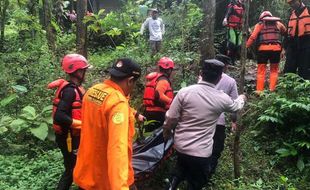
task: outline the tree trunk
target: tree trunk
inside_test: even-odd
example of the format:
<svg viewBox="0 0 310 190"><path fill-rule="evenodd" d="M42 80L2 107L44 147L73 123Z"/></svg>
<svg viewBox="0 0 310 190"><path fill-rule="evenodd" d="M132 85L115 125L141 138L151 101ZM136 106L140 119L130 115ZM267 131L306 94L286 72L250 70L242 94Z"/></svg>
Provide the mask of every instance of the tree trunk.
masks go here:
<svg viewBox="0 0 310 190"><path fill-rule="evenodd" d="M70 0L70 12L72 13L73 10L75 10L74 5L74 0Z"/></svg>
<svg viewBox="0 0 310 190"><path fill-rule="evenodd" d="M27 4L28 10L29 12L32 16L36 16L38 14L38 10L37 7L39 3L39 1L37 0L29 0Z"/></svg>
<svg viewBox="0 0 310 190"><path fill-rule="evenodd" d="M243 27L242 32L243 38L241 48L241 56L240 60L241 68L240 74L239 89L239 93L242 94L244 93L245 79L245 70L247 54L246 43L246 35L248 28L248 23L249 11L250 1L248 0L245 3L245 15L243 21ZM234 168L234 173L235 179L239 179L241 175L240 168L240 137L244 128L245 127L240 124L236 131L234 141L234 146L233 144L234 150L233 154ZM239 113L237 118L241 118L241 113Z"/></svg>
<svg viewBox="0 0 310 190"><path fill-rule="evenodd" d="M204 14L204 19L203 19L201 35L200 46L201 58L202 60L210 58L214 58L215 54L214 41L214 26L216 9L216 5L215 0L203 0L202 3L203 10Z"/></svg>
<svg viewBox="0 0 310 190"><path fill-rule="evenodd" d="M55 52L56 48L55 39L55 32L51 24L51 8L49 0L43 0L43 6L44 18L44 22L48 44L49 47L52 52Z"/></svg>
<svg viewBox="0 0 310 190"><path fill-rule="evenodd" d="M83 19L86 14L87 8L87 0L77 0L77 31L76 36L77 48L77 52L82 55L86 57L87 57L87 30L86 25L87 24L83 23Z"/></svg>
<svg viewBox="0 0 310 190"><path fill-rule="evenodd" d="M9 5L9 1L7 0L1 0L0 3L0 13L1 17L0 22L0 52L4 51L3 50L4 38L5 27L6 17L6 12Z"/></svg>

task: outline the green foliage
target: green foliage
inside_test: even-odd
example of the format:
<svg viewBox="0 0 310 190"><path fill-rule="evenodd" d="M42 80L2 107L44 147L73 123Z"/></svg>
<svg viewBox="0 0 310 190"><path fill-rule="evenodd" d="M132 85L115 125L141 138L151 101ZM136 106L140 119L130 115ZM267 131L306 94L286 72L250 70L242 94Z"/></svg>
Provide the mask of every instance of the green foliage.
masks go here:
<svg viewBox="0 0 310 190"><path fill-rule="evenodd" d="M0 135L8 131L8 127L12 120L12 118L8 116L3 116L0 121Z"/></svg>
<svg viewBox="0 0 310 190"><path fill-rule="evenodd" d="M289 7L289 6L286 1L280 0L267 1L263 0L255 0L257 1L252 1L250 5L249 20L249 22L250 26L254 26L258 21L258 19L260 15L263 11L269 11L274 15L272 16L280 17L283 21L285 23L289 17L289 12L290 14Z"/></svg>
<svg viewBox="0 0 310 190"><path fill-rule="evenodd" d="M29 189L36 190L48 189L51 190L56 188L56 185L60 177L63 170L62 161L62 156L59 150L49 150L51 151L44 152L38 156L30 159L27 155L7 155L5 156L0 154L0 189L3 190L9 189L12 190L25 190Z"/></svg>
<svg viewBox="0 0 310 190"><path fill-rule="evenodd" d="M179 50L183 51L190 50L196 50L199 46L199 41L200 25L202 20L203 14L201 8L196 5L195 3L185 2L179 5L173 4L172 11L170 9L164 12L163 19L165 23L166 27L166 33L164 37L169 39L167 46L169 50ZM176 22L176 20L180 20L182 22Z"/></svg>
<svg viewBox="0 0 310 190"><path fill-rule="evenodd" d="M266 93L256 102L252 104L250 109L253 111L247 117L252 120L252 124L257 117L257 122L255 126L256 133L272 144L270 144L270 149L272 149L278 153L280 157L291 157L296 158L298 170L302 171L305 167L306 158L309 154L310 150L310 107L310 82L302 80L301 78L294 74L289 74L284 77L280 78L278 84L276 93Z"/></svg>
<svg viewBox="0 0 310 190"><path fill-rule="evenodd" d="M132 43L138 36L140 27L140 23L136 22L137 18L136 14L131 14L131 12L135 12L139 9L133 5L122 11L110 12L106 14L104 9L101 10L96 14L90 16L86 16L84 20L92 34L91 39L98 40L102 41L104 46L111 46L115 48L126 41L126 43Z"/></svg>
<svg viewBox="0 0 310 190"><path fill-rule="evenodd" d="M4 107L12 102L18 97L17 94L11 94L11 95L1 100L0 103L1 107Z"/></svg>
<svg viewBox="0 0 310 190"><path fill-rule="evenodd" d="M39 14L34 14L41 5L37 1L19 0L10 3L5 34L4 52L0 53L0 87L0 158L0 189L54 189L63 169L60 150L55 150L55 144L45 140L54 138L51 129L51 106L41 107L45 105L50 105L53 92L46 90L46 84L65 75L61 70L59 62L64 54L75 52L75 25L66 34L62 30L62 26L58 19L63 14L60 9L62 1L55 1L55 10L52 24L57 33L56 40L57 47L55 52L50 52L47 46L45 32L42 28ZM88 70L85 86L86 88L101 81L108 76L105 71L117 59L121 57L129 57L137 61L142 67L142 75L155 70L157 60L164 55L174 59L177 67L172 76L172 83L175 90L188 85L195 83L197 79L199 55L198 51L200 26L203 15L200 6L200 1L185 1L173 2L170 9L164 10L167 1L141 1L126 1L120 10L107 13L103 11L85 18L89 31L89 52L88 59L95 68ZM279 80L277 93L267 93L250 105L250 110L245 121L254 126L252 131L242 136L242 173L243 178L234 181L232 173L233 168L230 148L225 149L217 172L212 181L215 183L210 185L210 189L240 190L249 189L307 189L309 185L309 151L310 147L309 136L309 82L303 82L295 76L288 76ZM166 24L166 33L164 37L162 51L154 57L150 57L148 39L139 34L140 27L145 18L139 14L139 6L144 4L150 7L157 6L160 10L160 16ZM266 1L260 0L253 3L250 21L256 24L259 13L267 7L275 11L274 15L284 17L287 6L283 8L284 1ZM150 188L163 189L164 179L169 177L176 160L174 156L165 162L163 167L150 181ZM132 96L131 104L138 109L141 104L144 85L144 80L142 76ZM291 162L295 163L301 172L290 166ZM260 136L259 141L254 141L252 134ZM281 163L282 158L288 158L286 163ZM143 182L142 188L147 186L148 182ZM227 147L231 146L229 137ZM144 124L152 124L151 120Z"/></svg>
<svg viewBox="0 0 310 190"><path fill-rule="evenodd" d="M7 132L7 129L9 129L13 132L19 134L21 134L30 133L41 140L45 140L48 136L49 132L51 137L52 131L47 127L52 125L53 123L51 116L52 106L48 106L43 108L43 109L40 113L36 113L36 111L34 107L30 106L27 106L22 109L21 113L17 118L11 121L11 117L5 116L1 118L1 124L3 128L6 128L6 130L3 130L3 133Z"/></svg>
<svg viewBox="0 0 310 190"><path fill-rule="evenodd" d="M297 189L294 187L293 186L289 181L289 179L285 176L280 176L280 179L279 180L281 184L279 187L279 189L295 190Z"/></svg>

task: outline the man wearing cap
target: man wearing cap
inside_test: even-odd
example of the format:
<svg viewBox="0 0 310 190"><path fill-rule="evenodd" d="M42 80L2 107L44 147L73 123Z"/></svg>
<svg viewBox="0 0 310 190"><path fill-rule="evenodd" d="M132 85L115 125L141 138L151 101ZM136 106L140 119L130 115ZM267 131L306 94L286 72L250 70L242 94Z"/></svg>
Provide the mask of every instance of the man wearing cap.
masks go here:
<svg viewBox="0 0 310 190"><path fill-rule="evenodd" d="M148 17L144 22L141 27L140 32L142 36L146 27L148 28L149 32L149 41L152 55L154 55L158 52L160 51L162 38L165 32L165 27L162 19L158 17L158 10L156 9L151 9L151 17Z"/></svg>
<svg viewBox="0 0 310 190"><path fill-rule="evenodd" d="M222 112L234 112L239 110L243 107L245 99L245 95L240 95L236 100L232 100L228 95L223 92L216 89L215 86L221 79L224 64L216 59L202 61L202 68L201 72L202 80L197 84L183 88L179 91L166 114L166 119L163 126L164 130L164 138L167 140L172 134L172 130L174 130L174 143L177 154L177 160L176 171L171 180L169 189L176 189L178 184L176 184L182 180L186 180L188 183L188 189L193 189L197 190L201 189L207 181L210 170L210 165L213 146L213 138L215 131L217 121Z"/></svg>
<svg viewBox="0 0 310 190"><path fill-rule="evenodd" d="M95 85L88 90L83 99L82 112L82 126L80 147L78 153L76 166L74 172L74 181L80 188L90 190L105 190L118 189L127 190L134 185L134 173L131 162L132 156L132 140L135 130L134 128L135 116L134 110L129 106L129 96L133 89L137 80L140 76L141 70L140 66L130 59L125 58L117 60L109 71L110 75L110 79L106 80L99 84Z"/></svg>
<svg viewBox="0 0 310 190"><path fill-rule="evenodd" d="M291 6L292 10L290 18L288 24L288 30L286 43L284 45L286 52L286 61L284 69L284 73L298 73L298 75L305 79L310 80L310 8L304 4L301 0L287 0L288 4Z"/></svg>
<svg viewBox="0 0 310 190"><path fill-rule="evenodd" d="M217 123L216 124L216 130L213 139L213 149L211 159L211 174L214 174L218 163L218 159L219 159L224 148L224 144L226 136L225 132L225 128L226 122L225 115L223 112L218 119ZM227 71L228 65L232 65L230 57L229 57L225 55L219 54L215 56L215 59L220 61L225 64L222 75L221 79L217 84L215 87L216 89L221 91L230 96L230 98L234 100L238 98L238 94L237 85L235 79L231 77L225 73ZM237 114L236 112L232 112L230 116L231 116L231 126L233 131L236 130L237 126L236 121L237 123Z"/></svg>

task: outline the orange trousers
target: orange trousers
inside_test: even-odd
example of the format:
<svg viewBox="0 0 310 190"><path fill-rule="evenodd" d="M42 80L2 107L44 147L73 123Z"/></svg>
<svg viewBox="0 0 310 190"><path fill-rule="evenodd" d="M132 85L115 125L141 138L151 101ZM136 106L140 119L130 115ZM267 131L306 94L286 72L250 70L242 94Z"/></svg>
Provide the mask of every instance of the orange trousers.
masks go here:
<svg viewBox="0 0 310 190"><path fill-rule="evenodd" d="M257 76L256 91L258 92L262 92L264 89L265 78L267 65L266 63L258 63L257 72ZM269 85L269 89L270 91L274 91L275 90L278 78L278 76L279 64L270 64L270 74Z"/></svg>

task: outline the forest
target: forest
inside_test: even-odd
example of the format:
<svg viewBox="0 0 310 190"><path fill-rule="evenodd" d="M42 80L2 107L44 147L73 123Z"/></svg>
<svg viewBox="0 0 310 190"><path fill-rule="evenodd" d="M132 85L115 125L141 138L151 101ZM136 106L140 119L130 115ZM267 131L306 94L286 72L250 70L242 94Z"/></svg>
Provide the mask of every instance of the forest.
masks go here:
<svg viewBox="0 0 310 190"><path fill-rule="evenodd" d="M92 67L87 72L84 88L87 89L109 77L108 70L117 59L127 57L136 61L142 67L142 73L131 96L130 105L142 113L142 102L145 85L145 75L156 70L158 60L163 57L170 57L176 63L171 78L172 88L177 91L184 87L197 83L200 59L212 59L218 53L225 54L227 30L222 24L230 0L69 0L0 0L0 147L0 190L30 190L55 189L64 170L62 155L55 142L55 135L53 130L52 103L55 91L47 88L48 84L56 79L67 78L61 67L62 58L68 53L78 53L86 57ZM284 74L285 58L281 59L279 66L279 77L275 92L264 90L259 96L256 92L256 47L246 48L246 41L263 11L270 11L275 17L279 17L286 27L292 10L285 0L245 0L245 14L240 57L234 65L229 66L227 73L236 80L239 93L247 95L247 101L243 110L238 113L237 131L232 131L227 124L225 146L215 173L203 189L216 190L310 190L310 81L292 73ZM160 51L154 55L150 51L148 30L141 34L140 29L148 14L149 8L156 8L165 25L165 30ZM136 182L137 189L145 190L165 189L177 158L174 153L163 162L148 179ZM74 11L76 12L74 21L67 16ZM178 189L186 189L186 183L182 182ZM303 0L304 4L310 6L310 0ZM71 188L77 190L78 186L73 184ZM138 135L138 124L135 131Z"/></svg>

